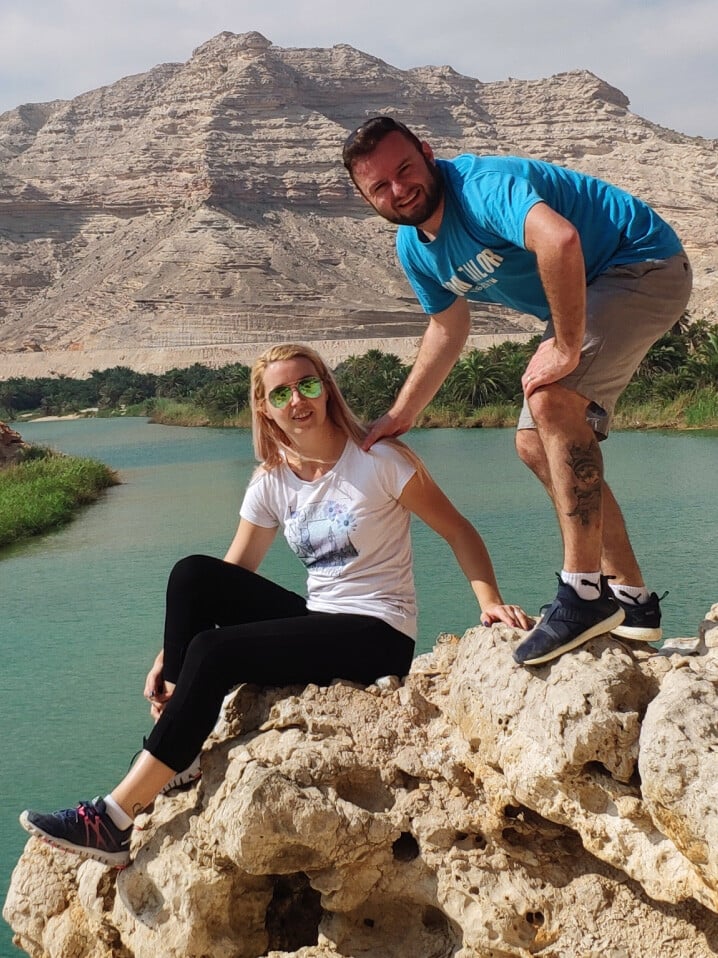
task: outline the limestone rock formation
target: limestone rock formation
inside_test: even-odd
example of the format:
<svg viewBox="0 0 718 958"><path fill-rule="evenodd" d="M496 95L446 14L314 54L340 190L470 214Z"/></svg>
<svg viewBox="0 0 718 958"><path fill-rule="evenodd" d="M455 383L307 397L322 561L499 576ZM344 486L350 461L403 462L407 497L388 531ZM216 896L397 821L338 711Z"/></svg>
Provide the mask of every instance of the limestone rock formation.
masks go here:
<svg viewBox="0 0 718 958"><path fill-rule="evenodd" d="M651 201L679 230L695 265L696 287L691 309L695 317L714 317L718 300L718 257L713 240L718 193L718 141L677 134L630 113L626 96L589 72L575 71L543 80L484 83L441 65L402 70L343 44L327 49L280 48L258 33L223 33L199 47L187 63L163 65L70 100L21 106L0 116L0 376L45 375L131 363L139 369L239 358L231 347L290 338L382 341L389 337L418 337L425 321L393 257L393 228L372 215L355 194L339 160L346 133L369 115L387 111L405 119L444 156L464 151L523 153L571 165L611 180ZM475 333L534 329L534 320L484 308L474 312Z"/></svg>
<svg viewBox="0 0 718 958"><path fill-rule="evenodd" d="M35 958L359 958L629 958L709 958L718 949L718 861L716 843L718 604L703 623L701 656L662 655L603 636L544 667L522 670L510 657L517 634L502 625L471 630L461 639L443 635L432 653L418 657L404 683L388 677L365 689L348 684L262 692L245 687L228 697L223 719L203 755L203 779L185 792L159 798L133 837L133 863L119 874L30 839L14 873L4 912L20 947Z"/></svg>
<svg viewBox="0 0 718 958"><path fill-rule="evenodd" d="M0 469L5 466L10 465L18 461L22 451L26 446L20 434L6 425L6 424L0 421Z"/></svg>

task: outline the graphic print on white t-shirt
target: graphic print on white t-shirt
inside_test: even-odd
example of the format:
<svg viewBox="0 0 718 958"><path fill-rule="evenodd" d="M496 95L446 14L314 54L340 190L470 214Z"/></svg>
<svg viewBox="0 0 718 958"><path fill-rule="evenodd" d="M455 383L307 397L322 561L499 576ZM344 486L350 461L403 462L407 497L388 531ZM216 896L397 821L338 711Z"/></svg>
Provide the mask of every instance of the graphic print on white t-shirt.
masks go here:
<svg viewBox="0 0 718 958"><path fill-rule="evenodd" d="M285 536L289 545L307 568L321 569L331 575L333 569L337 575L350 559L357 557L359 554L350 537L350 532L357 527L353 514L342 504L333 499L321 502L310 502L304 507L291 511L285 527Z"/></svg>

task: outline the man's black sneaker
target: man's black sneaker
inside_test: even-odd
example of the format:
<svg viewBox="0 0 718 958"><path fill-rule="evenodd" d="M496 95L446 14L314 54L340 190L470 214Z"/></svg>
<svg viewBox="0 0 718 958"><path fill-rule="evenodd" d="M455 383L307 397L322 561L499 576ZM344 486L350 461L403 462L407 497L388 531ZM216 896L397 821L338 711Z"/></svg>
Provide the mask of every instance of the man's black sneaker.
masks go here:
<svg viewBox="0 0 718 958"><path fill-rule="evenodd" d="M622 624L610 630L614 636L624 639L645 642L658 642L662 639L660 601L669 593L665 592L660 598L656 593L652 593L646 602L640 604L631 596L623 592L619 589L615 596L626 615Z"/></svg>
<svg viewBox="0 0 718 958"><path fill-rule="evenodd" d="M114 823L107 812L104 800L98 796L91 802L81 801L77 807L46 814L25 810L20 814L20 822L23 828L31 834L61 849L116 867L124 867L130 860L129 846L132 829L120 830Z"/></svg>
<svg viewBox="0 0 718 958"><path fill-rule="evenodd" d="M607 579L602 576L599 598L592 600L582 600L571 586L560 580L556 598L546 609L539 623L519 645L513 654L515 661L523 665L537 665L545 663L599 635L613 631L624 620L625 612L607 585Z"/></svg>

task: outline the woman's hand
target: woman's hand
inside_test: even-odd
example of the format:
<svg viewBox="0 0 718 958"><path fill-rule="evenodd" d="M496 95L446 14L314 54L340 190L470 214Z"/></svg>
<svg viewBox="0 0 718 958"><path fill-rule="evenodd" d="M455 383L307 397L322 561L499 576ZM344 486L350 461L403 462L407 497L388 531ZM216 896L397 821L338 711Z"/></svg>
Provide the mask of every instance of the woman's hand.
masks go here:
<svg viewBox="0 0 718 958"><path fill-rule="evenodd" d="M500 621L510 626L519 628L523 630L530 629L534 623L534 619L528 615L520 606L514 605L500 604L496 603L488 606L481 611L481 624L487 626Z"/></svg>
<svg viewBox="0 0 718 958"><path fill-rule="evenodd" d="M160 689L152 695L147 697L150 699L150 713L155 722L158 720L162 714L166 706L173 694L175 688L175 684L166 681L162 681Z"/></svg>
<svg viewBox="0 0 718 958"><path fill-rule="evenodd" d="M163 652L160 652L147 675L143 692L144 697L150 702L150 713L154 721L158 720L175 689L175 684L164 680L163 673Z"/></svg>

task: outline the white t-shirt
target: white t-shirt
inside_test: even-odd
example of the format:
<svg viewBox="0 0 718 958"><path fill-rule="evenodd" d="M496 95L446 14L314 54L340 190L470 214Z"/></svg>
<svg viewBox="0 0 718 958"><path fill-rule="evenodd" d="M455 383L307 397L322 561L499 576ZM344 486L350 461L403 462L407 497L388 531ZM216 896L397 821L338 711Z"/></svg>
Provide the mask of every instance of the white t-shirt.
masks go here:
<svg viewBox="0 0 718 958"><path fill-rule="evenodd" d="M241 517L256 525L269 528L283 527L287 543L307 568L308 609L315 611L356 613L376 616L412 638L416 637L416 598L413 577L409 512L396 501L416 469L396 447L380 441L367 453L349 439L339 460L325 475L314 481L301 480L284 464L268 471L259 469L248 486L240 511Z"/></svg>

